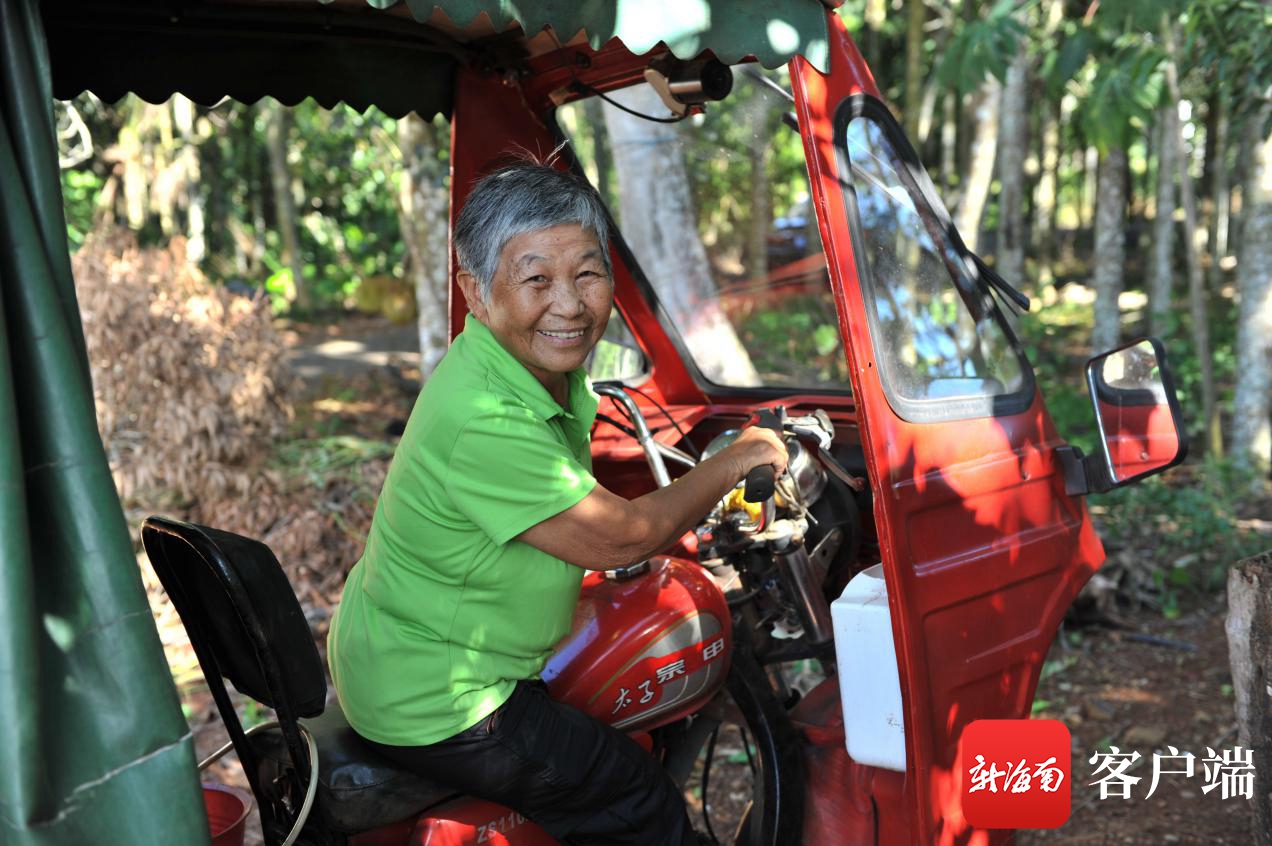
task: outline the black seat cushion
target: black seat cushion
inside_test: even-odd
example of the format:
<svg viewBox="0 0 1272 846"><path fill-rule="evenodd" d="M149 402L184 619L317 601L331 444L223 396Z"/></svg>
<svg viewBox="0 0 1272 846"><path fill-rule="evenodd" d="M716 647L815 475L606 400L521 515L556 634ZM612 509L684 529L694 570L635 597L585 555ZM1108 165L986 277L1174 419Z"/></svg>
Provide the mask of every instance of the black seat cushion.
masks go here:
<svg viewBox="0 0 1272 846"><path fill-rule="evenodd" d="M343 833L361 832L411 817L434 805L458 795L456 791L401 769L369 748L348 724L337 703L331 702L321 716L300 721L314 736L319 752L319 782L317 804L325 825ZM280 732L272 731L254 735L253 740L263 755L281 763L287 761Z"/></svg>

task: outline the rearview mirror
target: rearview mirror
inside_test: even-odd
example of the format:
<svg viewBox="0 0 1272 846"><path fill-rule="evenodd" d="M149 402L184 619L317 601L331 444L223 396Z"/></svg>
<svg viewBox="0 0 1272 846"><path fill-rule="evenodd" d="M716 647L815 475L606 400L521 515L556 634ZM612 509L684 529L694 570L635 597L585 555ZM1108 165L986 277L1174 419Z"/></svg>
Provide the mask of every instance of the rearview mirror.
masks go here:
<svg viewBox="0 0 1272 846"><path fill-rule="evenodd" d="M1187 443L1175 390L1162 345L1156 338L1142 338L1088 360L1086 375L1100 440L1099 455L1083 456L1080 450L1069 446L1061 456L1064 463L1067 493L1074 495L1105 491L1134 482L1180 463L1186 455Z"/></svg>

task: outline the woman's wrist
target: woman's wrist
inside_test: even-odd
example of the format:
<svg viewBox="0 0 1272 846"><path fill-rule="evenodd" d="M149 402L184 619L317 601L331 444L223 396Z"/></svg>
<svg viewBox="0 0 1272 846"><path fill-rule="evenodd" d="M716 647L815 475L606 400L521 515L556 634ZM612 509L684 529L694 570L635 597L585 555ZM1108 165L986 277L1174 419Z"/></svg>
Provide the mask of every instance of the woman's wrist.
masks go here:
<svg viewBox="0 0 1272 846"><path fill-rule="evenodd" d="M756 463L748 452L751 447L749 443L743 442L732 444L722 452L720 456L727 456L730 460L728 477L731 484L735 484L743 479Z"/></svg>

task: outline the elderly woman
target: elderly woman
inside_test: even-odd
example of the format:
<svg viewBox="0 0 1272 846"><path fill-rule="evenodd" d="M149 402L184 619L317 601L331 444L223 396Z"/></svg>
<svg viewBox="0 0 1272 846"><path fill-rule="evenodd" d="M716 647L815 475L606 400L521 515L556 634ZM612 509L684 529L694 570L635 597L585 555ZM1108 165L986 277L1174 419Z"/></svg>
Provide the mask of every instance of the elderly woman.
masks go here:
<svg viewBox="0 0 1272 846"><path fill-rule="evenodd" d="M464 792L514 808L568 844L677 844L697 842L676 787L644 750L623 734L551 699L538 677L555 644L568 632L584 570L627 566L671 545L756 465L785 467L786 449L769 430L753 429L671 485L630 502L604 489L592 475L588 437L598 404L581 367L606 328L613 298L607 220L598 195L584 181L546 166L524 162L492 173L475 185L454 227L459 281L470 311L465 326L419 396L382 489L363 557L351 571L329 637L329 660L340 703L353 729L395 763Z"/></svg>

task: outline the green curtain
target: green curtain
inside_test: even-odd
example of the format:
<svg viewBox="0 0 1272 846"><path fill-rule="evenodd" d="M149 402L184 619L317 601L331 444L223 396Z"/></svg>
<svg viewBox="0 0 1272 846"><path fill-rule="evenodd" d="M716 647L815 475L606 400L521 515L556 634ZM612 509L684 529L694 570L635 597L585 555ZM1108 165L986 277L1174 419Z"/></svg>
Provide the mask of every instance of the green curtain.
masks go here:
<svg viewBox="0 0 1272 846"><path fill-rule="evenodd" d="M0 0L0 842L10 846L33 844L200 844L208 841L190 733L184 721L146 599L125 522L96 428L89 372L68 255L54 132L49 65L37 0Z"/></svg>

